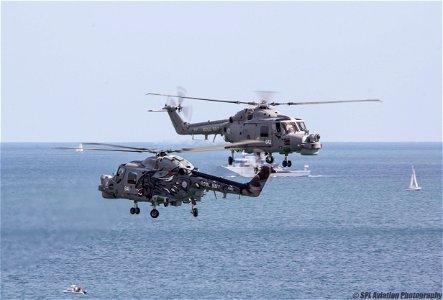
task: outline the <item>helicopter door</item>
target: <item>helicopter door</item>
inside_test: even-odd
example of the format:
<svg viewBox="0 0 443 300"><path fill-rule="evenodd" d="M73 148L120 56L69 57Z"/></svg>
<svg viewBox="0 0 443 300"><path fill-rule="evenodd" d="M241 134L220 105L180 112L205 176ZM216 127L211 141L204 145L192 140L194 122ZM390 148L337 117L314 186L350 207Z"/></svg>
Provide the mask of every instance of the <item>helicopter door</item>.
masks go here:
<svg viewBox="0 0 443 300"><path fill-rule="evenodd" d="M265 139L269 138L269 126L265 125L261 125L263 126L260 126L260 137L261 139Z"/></svg>
<svg viewBox="0 0 443 300"><path fill-rule="evenodd" d="M282 127L281 129L281 124L280 122L276 122L275 124L276 134L279 138L281 135L281 131Z"/></svg>
<svg viewBox="0 0 443 300"><path fill-rule="evenodd" d="M267 125L261 125L260 128L260 139L264 141L266 145L272 145L272 142L270 134L270 127Z"/></svg>
<svg viewBox="0 0 443 300"><path fill-rule="evenodd" d="M130 184L134 184L134 185L136 184L137 174L133 172L129 172L127 178L127 183Z"/></svg>
<svg viewBox="0 0 443 300"><path fill-rule="evenodd" d="M124 187L124 191L125 193L134 194L135 192L135 185L137 181L137 173L129 171L125 173Z"/></svg>
<svg viewBox="0 0 443 300"><path fill-rule="evenodd" d="M258 124L250 123L245 123L243 126L243 136L244 138L249 140L250 139L255 139L256 137L256 133L255 133L257 125Z"/></svg>

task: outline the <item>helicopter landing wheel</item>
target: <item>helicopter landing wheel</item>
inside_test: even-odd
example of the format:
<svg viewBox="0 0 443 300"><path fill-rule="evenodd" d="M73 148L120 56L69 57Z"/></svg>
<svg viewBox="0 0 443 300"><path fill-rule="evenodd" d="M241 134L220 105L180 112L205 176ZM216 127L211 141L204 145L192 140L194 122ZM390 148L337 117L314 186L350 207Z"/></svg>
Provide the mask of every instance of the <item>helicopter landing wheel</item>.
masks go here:
<svg viewBox="0 0 443 300"><path fill-rule="evenodd" d="M265 159L268 164L272 164L274 161L274 157L271 155L266 156L266 159Z"/></svg>
<svg viewBox="0 0 443 300"><path fill-rule="evenodd" d="M234 160L232 156L229 156L228 159L228 164L231 165L232 165Z"/></svg>
<svg viewBox="0 0 443 300"><path fill-rule="evenodd" d="M198 210L195 206L194 208L192 208L191 212L194 217L197 217L198 215Z"/></svg>
<svg viewBox="0 0 443 300"><path fill-rule="evenodd" d="M136 208L135 207L131 207L130 210L130 214L133 215L136 213Z"/></svg>
<svg viewBox="0 0 443 300"><path fill-rule="evenodd" d="M282 163L283 168L284 167L287 167L288 165L288 163L285 159Z"/></svg>
<svg viewBox="0 0 443 300"><path fill-rule="evenodd" d="M154 209L151 210L150 215L152 218L157 218L159 216L159 212L158 210L154 208Z"/></svg>
<svg viewBox="0 0 443 300"><path fill-rule="evenodd" d="M290 167L292 166L292 162L289 160L288 159L287 166Z"/></svg>
<svg viewBox="0 0 443 300"><path fill-rule="evenodd" d="M141 208L137 207L135 209L135 214L138 214L136 215L140 214L140 209Z"/></svg>

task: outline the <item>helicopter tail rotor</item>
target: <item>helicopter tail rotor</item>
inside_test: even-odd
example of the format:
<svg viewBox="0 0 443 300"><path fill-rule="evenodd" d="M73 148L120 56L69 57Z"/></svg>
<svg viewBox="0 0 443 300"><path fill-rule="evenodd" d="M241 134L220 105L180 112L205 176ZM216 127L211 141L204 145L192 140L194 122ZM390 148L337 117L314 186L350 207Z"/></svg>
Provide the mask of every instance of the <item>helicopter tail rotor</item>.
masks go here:
<svg viewBox="0 0 443 300"><path fill-rule="evenodd" d="M190 105L183 105L183 103L184 99L189 98L185 96L186 92L186 90L182 87L178 87L177 90L177 95L155 94L149 93L146 95L154 95L163 96L167 97L165 105L162 109L155 110L151 109L147 111L150 112L166 112L169 110L176 110L183 118L185 122L189 122L191 120L192 114L192 106Z"/></svg>
<svg viewBox="0 0 443 300"><path fill-rule="evenodd" d="M184 99L186 98L186 94L187 92L185 88L179 86L178 88L177 86L177 91L178 105L173 105L176 106L178 112L183 116L185 120L189 122L191 120L192 114L192 106L190 105L183 105Z"/></svg>
<svg viewBox="0 0 443 300"><path fill-rule="evenodd" d="M182 106L181 111L181 112L183 115L185 120L189 122L190 122L190 121L192 117L192 106L190 105L185 105L187 106Z"/></svg>
<svg viewBox="0 0 443 300"><path fill-rule="evenodd" d="M173 97L168 96L166 100L165 106L177 107L177 103L174 99Z"/></svg>

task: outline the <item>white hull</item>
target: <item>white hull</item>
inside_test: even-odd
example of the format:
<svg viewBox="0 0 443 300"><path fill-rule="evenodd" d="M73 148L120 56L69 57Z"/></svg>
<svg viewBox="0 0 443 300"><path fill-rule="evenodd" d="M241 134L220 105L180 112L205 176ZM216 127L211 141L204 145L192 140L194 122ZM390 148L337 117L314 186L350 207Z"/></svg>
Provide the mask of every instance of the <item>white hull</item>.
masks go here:
<svg viewBox="0 0 443 300"><path fill-rule="evenodd" d="M87 293L83 291L77 292L65 290L62 292L66 293L79 294L85 294Z"/></svg>
<svg viewBox="0 0 443 300"><path fill-rule="evenodd" d="M277 172L269 174L272 177L306 177L310 175L311 171L309 170L294 170L292 171L288 169L284 168L276 168L275 171ZM237 174L238 176L247 177L251 178L255 176L257 172L256 172L255 168L249 167L226 166L225 166L222 166L226 169L232 172Z"/></svg>
<svg viewBox="0 0 443 300"><path fill-rule="evenodd" d="M291 170L287 168L279 166L275 163L271 165L266 164L265 159L262 153L258 158L255 154L250 154L242 153L242 157L235 159L232 165L227 165L221 166L224 168L238 175L239 176L252 178L258 173L258 169L260 166L267 165L273 167L275 172L271 172L270 177L305 177L309 176L311 172L308 165L305 165L303 170Z"/></svg>
<svg viewBox="0 0 443 300"><path fill-rule="evenodd" d="M76 285L71 285L71 286L63 291L64 293L81 294L86 294L87 292L86 290Z"/></svg>
<svg viewBox="0 0 443 300"><path fill-rule="evenodd" d="M276 173L271 173L270 176L273 177L307 177L310 175L311 171L309 170L295 170L291 171L276 171Z"/></svg>
<svg viewBox="0 0 443 300"><path fill-rule="evenodd" d="M80 144L79 144L78 148L74 151L78 152L83 152L84 150L82 143Z"/></svg>
<svg viewBox="0 0 443 300"><path fill-rule="evenodd" d="M421 187L410 187L405 190L409 191L420 191L421 189Z"/></svg>

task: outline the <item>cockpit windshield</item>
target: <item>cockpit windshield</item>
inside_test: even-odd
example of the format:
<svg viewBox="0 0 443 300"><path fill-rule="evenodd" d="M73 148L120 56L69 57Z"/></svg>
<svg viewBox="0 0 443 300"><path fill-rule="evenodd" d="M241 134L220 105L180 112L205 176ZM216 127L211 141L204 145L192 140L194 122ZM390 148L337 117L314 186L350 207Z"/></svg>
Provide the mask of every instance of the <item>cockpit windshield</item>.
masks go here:
<svg viewBox="0 0 443 300"><path fill-rule="evenodd" d="M124 174L125 170L126 169L122 166L119 166L119 167L116 174L118 176L122 176Z"/></svg>
<svg viewBox="0 0 443 300"><path fill-rule="evenodd" d="M296 122L284 122L282 123L284 131L287 134L291 134L296 132L297 131L298 131L296 126L295 123Z"/></svg>
<svg viewBox="0 0 443 300"><path fill-rule="evenodd" d="M305 131L307 131L307 129L304 122L297 122L297 124L300 129L300 130Z"/></svg>
<svg viewBox="0 0 443 300"><path fill-rule="evenodd" d="M307 129L304 123L305 122L300 121L298 122L282 122L281 125L282 125L283 131L286 134L292 134L301 131L307 131Z"/></svg>

